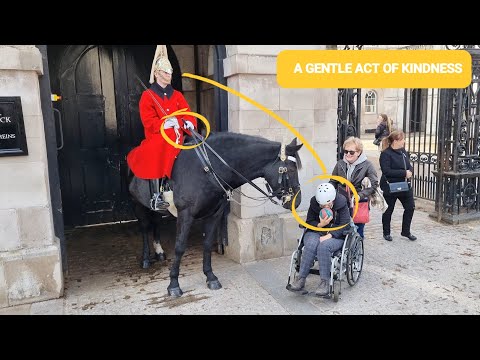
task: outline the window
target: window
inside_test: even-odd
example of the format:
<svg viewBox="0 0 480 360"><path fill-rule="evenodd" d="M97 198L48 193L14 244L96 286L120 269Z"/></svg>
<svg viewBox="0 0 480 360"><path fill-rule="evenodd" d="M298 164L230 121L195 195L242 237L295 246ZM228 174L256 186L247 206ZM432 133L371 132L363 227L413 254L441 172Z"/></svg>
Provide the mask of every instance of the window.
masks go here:
<svg viewBox="0 0 480 360"><path fill-rule="evenodd" d="M369 92L368 90L365 96L365 113L376 113L377 103L377 99L376 94L375 92L370 90Z"/></svg>

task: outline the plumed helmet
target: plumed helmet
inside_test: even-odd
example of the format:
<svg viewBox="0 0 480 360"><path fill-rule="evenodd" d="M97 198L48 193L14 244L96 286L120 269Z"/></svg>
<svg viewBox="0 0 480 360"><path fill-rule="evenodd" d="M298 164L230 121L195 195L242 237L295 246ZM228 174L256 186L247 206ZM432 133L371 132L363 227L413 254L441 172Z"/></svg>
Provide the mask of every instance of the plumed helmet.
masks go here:
<svg viewBox="0 0 480 360"><path fill-rule="evenodd" d="M161 70L171 74L173 73L173 68L168 58L167 49L166 45L157 45L157 46L151 70L150 79L149 81L151 85L155 82L154 75L154 71Z"/></svg>
<svg viewBox="0 0 480 360"><path fill-rule="evenodd" d="M155 63L155 70L161 70L171 74L173 73L173 68L168 58L166 57L159 57Z"/></svg>
<svg viewBox="0 0 480 360"><path fill-rule="evenodd" d="M324 205L332 203L335 199L336 195L336 190L334 186L330 183L322 183L317 186L315 197L317 202L321 205Z"/></svg>

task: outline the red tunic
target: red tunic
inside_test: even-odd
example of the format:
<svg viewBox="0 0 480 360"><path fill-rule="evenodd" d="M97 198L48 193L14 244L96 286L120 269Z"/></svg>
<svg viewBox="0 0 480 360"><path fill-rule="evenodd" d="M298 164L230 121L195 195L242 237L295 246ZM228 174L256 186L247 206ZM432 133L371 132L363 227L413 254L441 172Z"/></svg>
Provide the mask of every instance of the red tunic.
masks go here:
<svg viewBox="0 0 480 360"><path fill-rule="evenodd" d="M188 108L186 111L191 111L189 106L184 97L179 91L174 90L171 97L164 96L163 99L151 90L145 90L142 95L139 104L140 115L144 128L145 134L145 138L138 147L131 150L127 156L127 162L129 167L136 176L143 179L158 179L166 176L170 178L174 162L181 149L174 147L165 141L160 132L160 128L162 124L166 119L160 120L164 115L152 97L153 95L168 115L180 109ZM188 115L179 115L177 117L180 127L180 139L179 144L183 144L184 132L190 135L189 131L183 129L183 123L187 120L192 122L197 129L197 121L195 117ZM164 131L174 143L177 137L173 128L169 128Z"/></svg>

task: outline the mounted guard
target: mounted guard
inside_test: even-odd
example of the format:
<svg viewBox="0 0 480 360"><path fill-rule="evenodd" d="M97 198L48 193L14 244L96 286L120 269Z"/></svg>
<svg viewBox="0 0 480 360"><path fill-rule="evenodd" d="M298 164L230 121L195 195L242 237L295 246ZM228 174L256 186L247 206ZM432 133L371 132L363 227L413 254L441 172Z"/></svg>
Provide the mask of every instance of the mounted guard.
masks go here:
<svg viewBox="0 0 480 360"><path fill-rule="evenodd" d="M166 135L175 143L182 145L185 134L191 135L190 129L197 129L197 121L195 117L188 115L174 116L163 118L179 110L192 111L182 93L174 89L171 84L173 69L168 57L166 45L157 45L149 80L151 87L143 92L139 104L139 111L145 134L145 138L140 145L130 151L127 157L128 166L137 178L150 180L150 189L151 195L150 206L153 211L164 211L171 205L163 198L164 185L171 176L174 161L181 150L171 145L161 136L160 129L163 123Z"/></svg>

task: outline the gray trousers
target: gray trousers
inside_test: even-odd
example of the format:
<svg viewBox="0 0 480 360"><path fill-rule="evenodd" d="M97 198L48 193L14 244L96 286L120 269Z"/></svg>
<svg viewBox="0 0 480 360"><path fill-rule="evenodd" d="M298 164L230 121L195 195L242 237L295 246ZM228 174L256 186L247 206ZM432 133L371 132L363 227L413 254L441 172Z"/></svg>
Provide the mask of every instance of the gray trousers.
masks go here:
<svg viewBox="0 0 480 360"><path fill-rule="evenodd" d="M330 278L331 259L333 253L342 248L344 241L343 239L331 238L327 240L320 242L320 234L316 232L308 232L303 236L304 247L303 249L299 273L299 277L303 277L306 278L310 269L313 265L316 256L319 263L319 268L320 278L327 280Z"/></svg>

